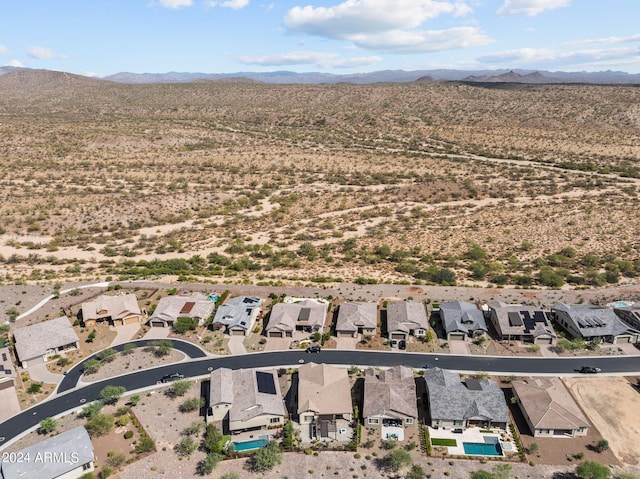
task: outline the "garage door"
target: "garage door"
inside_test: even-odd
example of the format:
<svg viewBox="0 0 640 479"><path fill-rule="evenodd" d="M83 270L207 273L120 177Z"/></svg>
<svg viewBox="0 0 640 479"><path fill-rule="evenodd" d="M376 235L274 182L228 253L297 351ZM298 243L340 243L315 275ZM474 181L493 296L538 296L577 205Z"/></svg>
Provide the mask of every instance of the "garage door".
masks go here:
<svg viewBox="0 0 640 479"><path fill-rule="evenodd" d="M405 339L405 335L401 333L394 333L391 335L391 339Z"/></svg>
<svg viewBox="0 0 640 479"><path fill-rule="evenodd" d="M449 336L449 340L464 340L465 338L465 334L463 333L451 333Z"/></svg>
<svg viewBox="0 0 640 479"><path fill-rule="evenodd" d="M535 340L536 344L543 344L545 345L552 344L552 338L542 337Z"/></svg>
<svg viewBox="0 0 640 479"><path fill-rule="evenodd" d="M245 333L245 331L243 330L230 330L230 335L237 336L243 336Z"/></svg>
<svg viewBox="0 0 640 479"><path fill-rule="evenodd" d="M337 337L353 337L353 334L349 332L341 331L337 331L336 333Z"/></svg>
<svg viewBox="0 0 640 479"><path fill-rule="evenodd" d="M283 337L283 335L282 331L272 331L269 333L269 337Z"/></svg>
<svg viewBox="0 0 640 479"><path fill-rule="evenodd" d="M631 341L631 337L629 336L619 336L621 337L617 337L615 343L630 343Z"/></svg>
<svg viewBox="0 0 640 479"><path fill-rule="evenodd" d="M165 323L162 321L151 321L150 324L151 327L165 327Z"/></svg>

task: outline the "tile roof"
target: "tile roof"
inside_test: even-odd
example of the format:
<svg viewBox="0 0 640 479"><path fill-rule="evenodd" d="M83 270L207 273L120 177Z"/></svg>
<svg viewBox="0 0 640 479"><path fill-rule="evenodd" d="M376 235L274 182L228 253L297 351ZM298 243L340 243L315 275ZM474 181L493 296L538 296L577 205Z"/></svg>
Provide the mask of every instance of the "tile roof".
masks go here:
<svg viewBox="0 0 640 479"><path fill-rule="evenodd" d="M273 306L266 329L267 332L276 329L283 331L294 331L298 325L318 329L324 326L327 310L327 305L312 299L308 299L295 303L278 303Z"/></svg>
<svg viewBox="0 0 640 479"><path fill-rule="evenodd" d="M298 402L297 413L312 411L319 415L332 414L348 414L352 413L351 389L347 370L324 364L307 363L298 368Z"/></svg>
<svg viewBox="0 0 640 479"><path fill-rule="evenodd" d="M567 389L558 377L552 378L537 378L524 381L513 381L512 386L529 418L536 429L567 430L572 430L589 427L588 421Z"/></svg>
<svg viewBox="0 0 640 479"><path fill-rule="evenodd" d="M45 321L28 326L18 328L14 331L15 347L20 361L26 361L46 354L47 350L56 348L78 342L79 338L73 328L69 320L65 315L58 318Z"/></svg>
<svg viewBox="0 0 640 479"><path fill-rule="evenodd" d="M337 331L347 331L356 332L359 328L374 329L377 327L377 303L373 302L342 302L339 307L336 328Z"/></svg>
<svg viewBox="0 0 640 479"><path fill-rule="evenodd" d="M102 295L91 301L82 304L82 316L84 321L92 319L96 320L100 318L110 317L115 320L120 319L132 314L137 315L142 315L135 293L120 295L114 296Z"/></svg>
<svg viewBox="0 0 640 479"><path fill-rule="evenodd" d="M494 311L498 321L499 332L502 336L515 335L529 335L535 338L545 334L555 339L556 334L552 326L547 312L543 311L539 308L517 304L506 304L500 301L492 301L487 305Z"/></svg>
<svg viewBox="0 0 640 479"><path fill-rule="evenodd" d="M159 320L166 321L174 321L179 317L187 317L201 319L205 320L211 316L215 307L215 302L210 300L203 293L195 292L188 295L174 295L161 298L153 314L148 321Z"/></svg>
<svg viewBox="0 0 640 479"><path fill-rule="evenodd" d="M387 370L368 369L365 373L364 386L363 417L386 415L395 416L399 414L409 417L417 418L417 399L413 370L405 366L395 366Z"/></svg>
<svg viewBox="0 0 640 479"><path fill-rule="evenodd" d="M404 301L387 305L387 332L398 331L408 333L412 330L428 328L428 322L425 307L421 302L413 301Z"/></svg>
<svg viewBox="0 0 640 479"><path fill-rule="evenodd" d="M477 418L481 418L495 422L508 422L509 418L504 395L496 383L488 379L479 380L471 378L465 382L461 381L458 373L438 368L426 369L424 379L428 390L431 419L462 420Z"/></svg>
<svg viewBox="0 0 640 479"><path fill-rule="evenodd" d="M476 305L465 301L458 300L453 302L445 303L440 305L440 313L446 332L462 331L468 333L472 331L481 330L486 332L487 328L483 313Z"/></svg>
<svg viewBox="0 0 640 479"><path fill-rule="evenodd" d="M1 462L2 476L7 479L11 478L40 479L55 479L87 463L94 461L94 450L88 434L83 425L72 429L20 450L20 457L24 458L29 457L29 461ZM56 456L44 456L44 452L54 454Z"/></svg>
<svg viewBox="0 0 640 479"><path fill-rule="evenodd" d="M228 403L232 404L229 414L229 421L246 421L263 414L281 416L285 417L286 413L277 375L275 371L259 371L255 369L242 369L232 370L230 376L228 371L220 371L221 368L211 372L210 395L210 404ZM260 392L258 377L259 372L272 377L276 394ZM219 400L219 403L213 402Z"/></svg>

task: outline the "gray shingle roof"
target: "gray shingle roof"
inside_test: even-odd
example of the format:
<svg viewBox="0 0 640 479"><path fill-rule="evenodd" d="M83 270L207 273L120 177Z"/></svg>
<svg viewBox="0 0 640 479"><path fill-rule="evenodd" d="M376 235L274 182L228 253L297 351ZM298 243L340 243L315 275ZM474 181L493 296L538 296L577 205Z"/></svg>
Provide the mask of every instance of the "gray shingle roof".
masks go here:
<svg viewBox="0 0 640 479"><path fill-rule="evenodd" d="M15 346L20 361L26 361L46 354L47 350L78 342L79 339L72 326L69 319L65 316L45 321L28 326L16 329L14 332Z"/></svg>
<svg viewBox="0 0 640 479"><path fill-rule="evenodd" d="M19 462L1 462L2 476L6 479L52 479L57 478L81 466L94 460L93 447L88 434L84 426L80 426L20 450L22 458L29 457L29 461ZM52 453L56 456L44 456L44 453Z"/></svg>
<svg viewBox="0 0 640 479"><path fill-rule="evenodd" d="M547 335L555 339L556 334L552 326L547 312L543 311L539 308L517 304L506 304L499 301L492 301L488 305L494 311L498 321L499 334L503 336L514 335L529 335L535 337L542 335ZM515 314L519 320L514 321L512 316Z"/></svg>
<svg viewBox="0 0 640 479"><path fill-rule="evenodd" d="M455 331L462 331L466 333L474 331L481 330L486 332L487 328L483 313L476 305L465 301L458 301L440 304L440 315L447 333Z"/></svg>
<svg viewBox="0 0 640 479"><path fill-rule="evenodd" d="M428 322L424 305L420 302L412 301L404 301L399 303L389 304L387 308L387 332L400 331L408 333L412 330L428 328Z"/></svg>
<svg viewBox="0 0 640 479"><path fill-rule="evenodd" d="M216 312L213 322L225 325L228 328L238 327L243 329L247 329L251 326L251 322L256 310L260 308L262 304L262 299L257 297L236 296L231 298L221 305Z"/></svg>
<svg viewBox="0 0 640 479"><path fill-rule="evenodd" d="M426 383L429 399L431 418L435 420L439 419L450 420L463 420L475 418L480 418L496 422L508 422L509 417L504 395L498 386L493 381L486 379L471 381L461 382L460 377L457 373L439 368L425 370L424 379Z"/></svg>
<svg viewBox="0 0 640 479"><path fill-rule="evenodd" d="M389 369L381 371L369 369L365 372L364 387L363 417L386 415L397 416L398 413L408 417L417 418L417 399L413 370L405 366L395 366Z"/></svg>
<svg viewBox="0 0 640 479"><path fill-rule="evenodd" d="M374 302L345 302L340 304L339 309L336 326L336 331L345 331L356 332L359 328L374 329L377 327L377 304Z"/></svg>
<svg viewBox="0 0 640 479"><path fill-rule="evenodd" d="M564 303L558 303L552 307L553 310L565 312L584 338L607 336L617 336L625 333L631 331L637 334L639 332L634 330L620 319L613 310L607 307L601 307L587 304L573 305L568 305Z"/></svg>

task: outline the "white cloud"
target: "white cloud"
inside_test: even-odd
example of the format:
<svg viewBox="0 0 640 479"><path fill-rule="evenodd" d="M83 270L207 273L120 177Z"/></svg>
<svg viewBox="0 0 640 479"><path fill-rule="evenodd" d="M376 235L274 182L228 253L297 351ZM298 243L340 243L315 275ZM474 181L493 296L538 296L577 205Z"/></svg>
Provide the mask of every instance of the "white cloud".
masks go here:
<svg viewBox="0 0 640 479"><path fill-rule="evenodd" d="M167 8L176 9L184 7L188 7L193 5L193 1L191 0L159 0L160 5Z"/></svg>
<svg viewBox="0 0 640 479"><path fill-rule="evenodd" d="M552 10L561 7L569 6L571 0L504 0L504 3L497 12L500 15L520 15L535 16L547 10Z"/></svg>
<svg viewBox="0 0 640 479"><path fill-rule="evenodd" d="M321 7L316 8L309 6L292 8L287 14L284 20L285 25L290 31L311 34L334 39L343 39L349 35L360 34L370 34L417 27L424 22L444 14L451 14L464 11L463 2L453 3L446 1L424 0L347 0L342 3L329 8Z"/></svg>
<svg viewBox="0 0 640 479"><path fill-rule="evenodd" d="M10 53L9 52L8 48L2 45L0 45L0 55L6 54Z"/></svg>
<svg viewBox="0 0 640 479"><path fill-rule="evenodd" d="M33 46L28 49L27 55L33 58L40 59L64 58L68 58L66 55L58 54L51 50L51 49L39 46Z"/></svg>
<svg viewBox="0 0 640 479"><path fill-rule="evenodd" d="M565 45L576 46L586 45L607 44L613 44L626 43L631 42L640 41L640 34L637 34L624 37L617 37L613 36L604 38L593 39L589 39L566 42Z"/></svg>
<svg viewBox="0 0 640 479"><path fill-rule="evenodd" d="M9 66L13 67L22 68L24 65L19 61L15 59L2 66Z"/></svg>
<svg viewBox="0 0 640 479"><path fill-rule="evenodd" d="M425 22L447 13L456 17L473 13L471 8L465 1L413 0L346 0L339 4L328 8L307 6L303 7L295 7L289 10L284 20L284 24L290 32L314 35L330 39L351 41L356 47L391 52L425 52L467 47L491 43L491 39L475 27L457 27L444 30L423 30L417 29Z"/></svg>
<svg viewBox="0 0 640 479"><path fill-rule="evenodd" d="M249 4L249 0L228 0L220 3L220 6L233 9L236 10L241 9L245 7Z"/></svg>
<svg viewBox="0 0 640 479"><path fill-rule="evenodd" d="M377 56L346 58L341 58L338 53L328 52L303 52L295 51L278 55L262 56L242 56L237 59L241 62L249 65L272 66L301 65L316 65L325 68L349 68L361 66L365 66L380 62L383 59Z"/></svg>
<svg viewBox="0 0 640 479"><path fill-rule="evenodd" d="M547 49L537 49L527 48L497 53L483 56L477 60L488 63L508 65L522 65L554 67L580 66L602 64L613 64L621 62L626 63L632 60L636 62L640 62L640 51L636 48L631 47L627 48L599 49L568 52L563 52Z"/></svg>
<svg viewBox="0 0 640 479"><path fill-rule="evenodd" d="M410 53L429 52L463 48L493 43L491 39L475 27L458 27L445 30L423 31L407 31L399 30L373 35L353 35L349 37L358 47L388 52L399 52Z"/></svg>

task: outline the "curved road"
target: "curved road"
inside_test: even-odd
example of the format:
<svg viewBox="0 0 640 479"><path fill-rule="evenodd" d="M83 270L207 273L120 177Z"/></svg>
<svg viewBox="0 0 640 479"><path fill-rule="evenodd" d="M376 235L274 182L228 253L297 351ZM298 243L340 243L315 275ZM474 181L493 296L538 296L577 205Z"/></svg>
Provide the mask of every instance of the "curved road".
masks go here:
<svg viewBox="0 0 640 479"><path fill-rule="evenodd" d="M385 366L404 365L418 369L437 366L448 369L460 371L523 375L536 374L564 375L573 374L584 364L602 368L603 373L640 374L640 356L597 357L581 358L517 358L469 356L363 351L324 350L318 354L308 354L301 350L277 351L187 361L132 373L91 384L54 397L19 414L0 424L0 446L38 424L40 420L66 412L98 399L100 390L107 385L123 386L130 391L154 385L166 374L179 372L188 377L206 376L214 368L226 367L231 369L296 365L303 361L311 361L342 365L375 366ZM75 386L74 375L69 375L65 385L66 392ZM186 343L174 340L174 345L181 349ZM144 346L146 341L135 342ZM195 347L203 358L204 353Z"/></svg>

